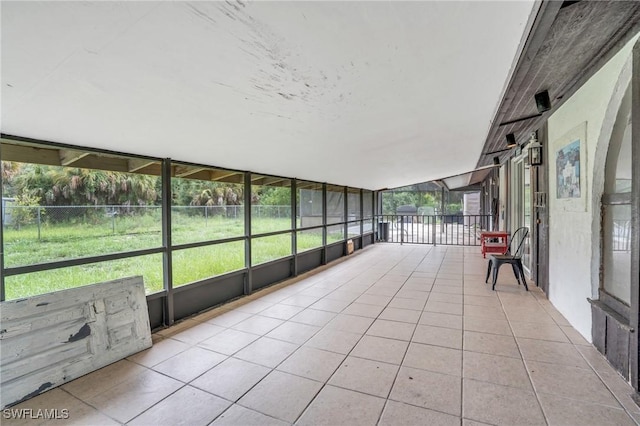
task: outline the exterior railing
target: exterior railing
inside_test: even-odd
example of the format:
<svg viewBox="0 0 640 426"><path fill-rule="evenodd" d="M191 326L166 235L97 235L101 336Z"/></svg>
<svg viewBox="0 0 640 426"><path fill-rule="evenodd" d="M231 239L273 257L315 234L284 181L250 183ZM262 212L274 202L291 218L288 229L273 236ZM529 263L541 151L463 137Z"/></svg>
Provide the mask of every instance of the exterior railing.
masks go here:
<svg viewBox="0 0 640 426"><path fill-rule="evenodd" d="M446 245L480 246L480 232L492 229L492 215L448 215L381 215L377 217L377 241L397 243Z"/></svg>

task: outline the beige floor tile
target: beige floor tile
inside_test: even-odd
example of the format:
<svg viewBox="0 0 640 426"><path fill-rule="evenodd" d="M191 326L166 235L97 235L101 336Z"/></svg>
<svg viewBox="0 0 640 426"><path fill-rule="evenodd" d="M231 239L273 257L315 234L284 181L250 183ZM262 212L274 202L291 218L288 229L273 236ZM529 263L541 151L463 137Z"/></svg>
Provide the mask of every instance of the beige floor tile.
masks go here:
<svg viewBox="0 0 640 426"><path fill-rule="evenodd" d="M381 398L331 386L325 386L296 423L298 425L320 425L333 426L337 425L368 426L375 426L378 420L383 408L385 400Z"/></svg>
<svg viewBox="0 0 640 426"><path fill-rule="evenodd" d="M459 304L463 303L463 294L454 294L438 292L433 292L429 297L429 301L434 301Z"/></svg>
<svg viewBox="0 0 640 426"><path fill-rule="evenodd" d="M441 313L431 312L424 311L420 317L419 324L435 326L455 329L462 330L463 326L463 317L458 315L445 314Z"/></svg>
<svg viewBox="0 0 640 426"><path fill-rule="evenodd" d="M111 426L120 424L102 413L61 389L57 388L48 391L28 400L4 410L3 409L1 423L6 426L13 426L58 425L74 425L83 426L87 425L96 426ZM44 418L30 418L37 417L38 410L49 410L50 414L54 409L54 414L58 416L58 420L51 420Z"/></svg>
<svg viewBox="0 0 640 426"><path fill-rule="evenodd" d="M404 357L409 344L408 342L404 341L373 336L365 335L358 343L351 353L352 356L399 365L402 361Z"/></svg>
<svg viewBox="0 0 640 426"><path fill-rule="evenodd" d="M518 358L521 358L519 350L513 337L468 331L465 331L463 338L463 347L465 351L471 351Z"/></svg>
<svg viewBox="0 0 640 426"><path fill-rule="evenodd" d="M321 299L309 307L313 309L325 311L330 312L338 313L345 309L352 302L336 300L328 299L326 297Z"/></svg>
<svg viewBox="0 0 640 426"><path fill-rule="evenodd" d="M193 381L191 385L205 391L231 401L235 401L243 395L271 371L269 368L233 358L229 358Z"/></svg>
<svg viewBox="0 0 640 426"><path fill-rule="evenodd" d="M343 314L339 314L326 325L325 328L329 329L362 334L370 327L374 320L372 318Z"/></svg>
<svg viewBox="0 0 640 426"><path fill-rule="evenodd" d="M348 354L362 336L361 334L345 332L337 330L323 329L306 342L305 346L313 347L320 349L343 354Z"/></svg>
<svg viewBox="0 0 640 426"><path fill-rule="evenodd" d="M96 408L105 414L120 422L127 422L168 396L184 385L184 384L178 381L151 370L146 370L111 388L84 401Z"/></svg>
<svg viewBox="0 0 640 426"><path fill-rule="evenodd" d="M310 347L303 346L296 351L278 366L277 370L300 376L321 382L326 382L336 370L345 358L345 355L326 351Z"/></svg>
<svg viewBox="0 0 640 426"><path fill-rule="evenodd" d="M507 319L501 307L482 306L472 305L465 305L464 310L464 314L469 316L501 320L505 320Z"/></svg>
<svg viewBox="0 0 640 426"><path fill-rule="evenodd" d="M383 426L387 425L391 426L404 425L428 425L451 426L460 426L460 418L456 416L451 415L394 401L388 401L386 405L378 425Z"/></svg>
<svg viewBox="0 0 640 426"><path fill-rule="evenodd" d="M563 365L529 361L527 367L534 386L537 392L557 395L580 400L587 402L591 402L618 408L620 405L598 377L591 369L584 369Z"/></svg>
<svg viewBox="0 0 640 426"><path fill-rule="evenodd" d="M172 339L178 340L191 345L194 345L215 335L225 330L225 328L220 326L204 322L204 323L193 322L196 323L176 333L171 336Z"/></svg>
<svg viewBox="0 0 640 426"><path fill-rule="evenodd" d="M301 323L316 326L322 327L332 320L332 319L338 314L321 310L317 310L308 308L304 310L289 320L289 321Z"/></svg>
<svg viewBox="0 0 640 426"><path fill-rule="evenodd" d="M190 386L185 386L152 407L134 419L128 424L134 426L157 425L163 424L172 425L196 426L200 425L205 426L212 422L215 418L230 406L231 402L215 396Z"/></svg>
<svg viewBox="0 0 640 426"><path fill-rule="evenodd" d="M484 279L481 280L474 285L465 286L463 292L465 296L471 295L476 296L496 297L496 292L491 290L491 284L484 284Z"/></svg>
<svg viewBox="0 0 640 426"><path fill-rule="evenodd" d="M376 336L408 341L410 340L416 325L407 323L377 319L367 331L366 334Z"/></svg>
<svg viewBox="0 0 640 426"><path fill-rule="evenodd" d="M503 320L491 319L480 317L469 316L465 314L464 319L464 331L472 331L492 334L496 334L509 336L513 335L511 328L507 320Z"/></svg>
<svg viewBox="0 0 640 426"><path fill-rule="evenodd" d="M328 384L384 398L387 398L400 366L349 356L343 362L328 382Z"/></svg>
<svg viewBox="0 0 640 426"><path fill-rule="evenodd" d="M388 285L375 285L365 291L364 295L382 296L387 297L393 297L398 292L399 288L397 285L390 286Z"/></svg>
<svg viewBox="0 0 640 426"><path fill-rule="evenodd" d="M454 349L436 346L414 343L410 343L407 353L403 362L403 366L422 369L440 373L458 376L462 376L462 351Z"/></svg>
<svg viewBox="0 0 640 426"><path fill-rule="evenodd" d="M272 338L298 344L302 344L312 337L316 333L321 329L320 327L299 323L288 321L269 332L266 336Z"/></svg>
<svg viewBox="0 0 640 426"><path fill-rule="evenodd" d="M428 300L423 311L428 312L432 312L448 314L453 315L463 315L463 305L461 304L449 303L445 302L433 301Z"/></svg>
<svg viewBox="0 0 640 426"><path fill-rule="evenodd" d="M557 325L541 323L538 324L514 321L510 321L510 322L514 335L518 338L524 338L553 341L558 342L569 342L569 340L563 331Z"/></svg>
<svg viewBox="0 0 640 426"><path fill-rule="evenodd" d="M319 300L323 296L328 294L321 290L322 295L314 296L307 294L298 294L289 297L279 302L284 305L289 305L296 306L304 308L308 307ZM309 291L310 289L304 290Z"/></svg>
<svg viewBox="0 0 640 426"><path fill-rule="evenodd" d="M530 391L483 382L465 378L463 388L463 417L496 425L546 425L545 418L534 393Z"/></svg>
<svg viewBox="0 0 640 426"><path fill-rule="evenodd" d="M484 306L497 308L501 308L500 300L496 297L479 296L475 295L467 294L464 297L464 305Z"/></svg>
<svg viewBox="0 0 640 426"><path fill-rule="evenodd" d="M362 291L351 291L346 289L346 285L336 290L325 296L325 299L337 300L351 303L362 295ZM367 290L365 288L363 291Z"/></svg>
<svg viewBox="0 0 640 426"><path fill-rule="evenodd" d="M390 296L384 296L368 294L364 294L355 300L356 303L368 304L378 306L385 306L391 301L392 297Z"/></svg>
<svg viewBox="0 0 640 426"><path fill-rule="evenodd" d="M396 293L395 297L411 299L422 301L427 301L431 293L426 291L409 290L409 289L402 288Z"/></svg>
<svg viewBox="0 0 640 426"><path fill-rule="evenodd" d="M256 300L246 303L240 298L238 305L234 306L235 310L252 314L256 314L264 310L273 305L273 303L268 302L260 300Z"/></svg>
<svg viewBox="0 0 640 426"><path fill-rule="evenodd" d="M434 284L437 285L452 287L461 287L463 283L462 282L463 275L462 272L462 268L460 265L460 269L456 271L441 268L438 273L437 277Z"/></svg>
<svg viewBox="0 0 640 426"><path fill-rule="evenodd" d="M377 318L384 308L383 306L379 306L367 304L353 303L342 311L343 314L366 317L371 318Z"/></svg>
<svg viewBox="0 0 640 426"><path fill-rule="evenodd" d="M402 367L399 372L395 383L392 389L389 399L395 401L406 403L412 405L435 410L451 414L457 416L461 416L461 378L449 375L418 369Z"/></svg>
<svg viewBox="0 0 640 426"><path fill-rule="evenodd" d="M198 347L193 347L185 351L154 366L152 369L168 376L181 381L187 383L209 370L227 358L227 356L222 354Z"/></svg>
<svg viewBox="0 0 640 426"><path fill-rule="evenodd" d="M259 315L261 316L283 320L288 320L305 309L302 307L284 304L276 304L260 312Z"/></svg>
<svg viewBox="0 0 640 426"><path fill-rule="evenodd" d="M463 287L461 286L452 286L440 284L436 281L431 290L432 293L440 293L451 294L462 295L463 293Z"/></svg>
<svg viewBox="0 0 640 426"><path fill-rule="evenodd" d="M539 394L539 398L550 425L591 425L595 426L606 425L613 425L620 426L627 425L631 426L636 424L622 408L614 408L607 406L586 402L579 401L572 399L562 398L555 395Z"/></svg>
<svg viewBox="0 0 640 426"><path fill-rule="evenodd" d="M588 364L572 344L540 340L519 338L518 341L523 358L527 361L531 360L577 367L584 368L589 368Z"/></svg>
<svg viewBox="0 0 640 426"><path fill-rule="evenodd" d="M244 348L233 355L236 358L273 368L279 364L291 354L300 347L299 345L266 337L262 337Z"/></svg>
<svg viewBox="0 0 640 426"><path fill-rule="evenodd" d="M412 324L417 324L421 314L421 311L388 307L380 314L379 319L386 320L404 322Z"/></svg>
<svg viewBox="0 0 640 426"><path fill-rule="evenodd" d="M427 325L418 325L412 338L413 343L414 342L457 349L462 349L462 331L449 328L431 326Z"/></svg>
<svg viewBox="0 0 640 426"><path fill-rule="evenodd" d="M200 343L198 346L227 355L231 355L248 345L260 337L257 335L253 334L231 329L228 329L215 336Z"/></svg>
<svg viewBox="0 0 640 426"><path fill-rule="evenodd" d="M531 391L533 390L523 361L520 359L480 353L474 352L464 351L463 356L463 377L486 382L507 386L515 387Z"/></svg>
<svg viewBox="0 0 640 426"><path fill-rule="evenodd" d="M306 296L315 297L316 299L321 298L325 296L333 291L332 289L325 288L321 288L314 285L314 286L311 287L304 290L297 295L300 296Z"/></svg>
<svg viewBox="0 0 640 426"><path fill-rule="evenodd" d="M462 421L462 426L493 426L487 423L481 422L480 422L473 420L463 418Z"/></svg>
<svg viewBox="0 0 640 426"><path fill-rule="evenodd" d="M230 310L232 311L227 311L217 316L206 321L208 323L224 327L231 327L245 320L252 316L252 314L235 310Z"/></svg>
<svg viewBox="0 0 640 426"><path fill-rule="evenodd" d="M388 307L391 308L409 309L411 310L422 311L426 303L426 300L421 300L409 299L401 297L394 297L389 304Z"/></svg>
<svg viewBox="0 0 640 426"><path fill-rule="evenodd" d="M76 379L63 385L62 389L81 399L87 399L118 385L147 370L146 368L126 359L124 359Z"/></svg>
<svg viewBox="0 0 640 426"><path fill-rule="evenodd" d="M255 315L231 327L235 330L254 334L259 335L264 335L283 323L284 321L279 319L267 317L259 315ZM294 309L298 309L295 306Z"/></svg>
<svg viewBox="0 0 640 426"><path fill-rule="evenodd" d="M151 367L177 354L186 350L192 346L190 344L169 338L162 340L150 348L128 357L127 359L136 363L147 367Z"/></svg>
<svg viewBox="0 0 640 426"><path fill-rule="evenodd" d="M238 401L238 404L278 419L292 423L296 420L322 387L321 383L301 377L278 371L273 371Z"/></svg>
<svg viewBox="0 0 640 426"><path fill-rule="evenodd" d="M235 404L217 418L211 425L214 426L286 426L290 424L266 415Z"/></svg>
<svg viewBox="0 0 640 426"><path fill-rule="evenodd" d="M560 326L561 329L565 334L571 343L577 345L592 346L579 332L569 325L570 326Z"/></svg>

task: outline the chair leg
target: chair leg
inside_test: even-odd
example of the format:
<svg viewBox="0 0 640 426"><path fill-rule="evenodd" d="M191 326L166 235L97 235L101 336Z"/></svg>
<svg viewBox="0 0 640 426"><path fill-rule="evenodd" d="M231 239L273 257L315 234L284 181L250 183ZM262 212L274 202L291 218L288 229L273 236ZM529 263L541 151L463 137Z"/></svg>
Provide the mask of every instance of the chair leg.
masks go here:
<svg viewBox="0 0 640 426"><path fill-rule="evenodd" d="M499 269L500 265L501 267L501 262L497 261L495 265L493 265L493 275L492 290L496 291L495 290L495 287L498 275Z"/></svg>
<svg viewBox="0 0 640 426"><path fill-rule="evenodd" d="M528 290L529 292L525 277L522 263L519 259L517 263L518 265L519 270L522 280L522 281L527 292Z"/></svg>
<svg viewBox="0 0 640 426"><path fill-rule="evenodd" d="M491 272L492 266L492 259L489 259L488 263L487 272L486 276L485 283L487 283Z"/></svg>
<svg viewBox="0 0 640 426"><path fill-rule="evenodd" d="M515 263L511 263L512 268L518 284L518 285L522 284L520 282L520 272L516 264Z"/></svg>

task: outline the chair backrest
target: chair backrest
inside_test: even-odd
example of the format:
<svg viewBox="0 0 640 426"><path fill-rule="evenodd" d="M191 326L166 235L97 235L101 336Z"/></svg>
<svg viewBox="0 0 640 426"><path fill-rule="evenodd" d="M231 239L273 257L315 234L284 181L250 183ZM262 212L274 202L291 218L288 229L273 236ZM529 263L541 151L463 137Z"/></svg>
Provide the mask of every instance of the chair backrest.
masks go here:
<svg viewBox="0 0 640 426"><path fill-rule="evenodd" d="M529 231L528 227L521 227L516 230L511 237L511 239L507 250L507 254L511 254L513 258L522 256L522 252L524 249L524 243L528 235ZM517 247L515 251L511 251L514 243L516 243Z"/></svg>

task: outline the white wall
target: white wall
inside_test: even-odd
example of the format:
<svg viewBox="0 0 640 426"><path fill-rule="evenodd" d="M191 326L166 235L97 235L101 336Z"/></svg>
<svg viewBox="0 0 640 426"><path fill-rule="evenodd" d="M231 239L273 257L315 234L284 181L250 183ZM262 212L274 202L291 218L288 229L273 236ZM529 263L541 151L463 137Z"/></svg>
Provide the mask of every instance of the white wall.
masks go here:
<svg viewBox="0 0 640 426"><path fill-rule="evenodd" d="M586 298L597 298L600 249L599 232L600 201L604 179L604 164L608 143L607 135L615 117L615 111L620 102L620 77L630 56L637 35L584 85L555 113L548 119L550 184L549 189L549 235L550 239L549 266L549 300L587 340L591 341L591 309ZM556 186L554 178L555 157L554 142L586 120L587 125L586 134L586 165L582 159L581 179L586 177L586 201L584 211L567 211L565 203L556 199Z"/></svg>

